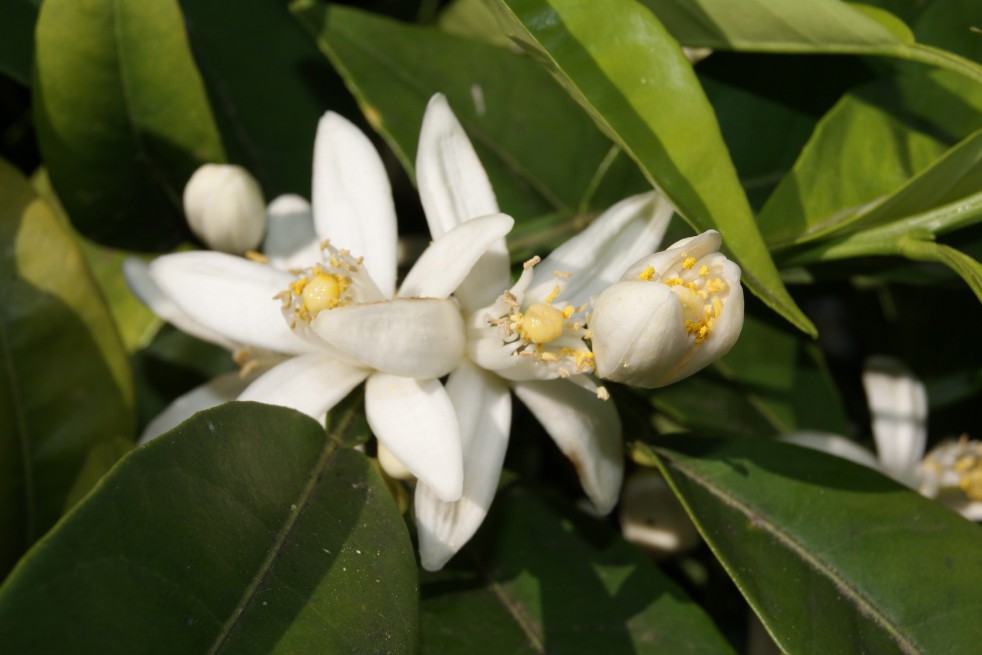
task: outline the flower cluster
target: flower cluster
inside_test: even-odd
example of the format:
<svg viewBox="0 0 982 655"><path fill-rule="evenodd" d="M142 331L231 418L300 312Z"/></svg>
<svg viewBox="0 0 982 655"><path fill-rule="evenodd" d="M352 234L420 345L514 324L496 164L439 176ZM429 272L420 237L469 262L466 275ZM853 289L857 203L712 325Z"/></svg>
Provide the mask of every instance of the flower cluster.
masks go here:
<svg viewBox="0 0 982 655"><path fill-rule="evenodd" d="M442 95L432 98L424 117L416 164L419 191L433 241L396 289L396 219L391 193L381 160L366 136L342 117L329 112L321 119L315 143L312 203L287 195L270 203L263 252L243 256L203 251L165 255L148 264L127 263L127 276L133 289L153 310L182 329L232 350L242 367L242 379L221 378L183 397L147 430L150 439L203 407L233 398L287 406L319 419L363 380L367 420L379 442L379 460L387 471L416 478L415 509L423 567L438 570L477 531L493 499L509 438L512 393L524 403L575 466L586 494L601 514L612 510L624 478L620 418L599 378L647 387L661 386L690 375L727 352L739 334L744 314L739 268L719 253L720 235L710 231L653 255L673 213L672 207L657 191L626 198L544 259L529 260L512 285L505 239L514 221L499 211L496 196L469 140ZM246 239L233 239L235 214L242 214L249 240L257 241L255 211L225 212L226 223L214 218L216 202L234 209L248 204L240 200L191 201L186 208L192 225L206 204L210 228L195 231L209 244L209 234L220 234L224 250L241 251ZM227 176L211 174L192 181L187 198L221 198L229 186ZM234 189L253 188L239 179Z"/></svg>

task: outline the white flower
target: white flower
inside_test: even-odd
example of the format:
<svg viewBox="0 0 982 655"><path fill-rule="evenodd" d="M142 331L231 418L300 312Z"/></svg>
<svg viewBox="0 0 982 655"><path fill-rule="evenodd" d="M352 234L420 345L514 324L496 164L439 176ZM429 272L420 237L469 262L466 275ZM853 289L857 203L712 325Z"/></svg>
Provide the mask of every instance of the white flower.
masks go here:
<svg viewBox="0 0 982 655"><path fill-rule="evenodd" d="M782 440L829 453L881 471L926 496L935 499L974 521L982 520L982 442L971 440L964 436L958 440L945 440L925 455L927 436L927 394L923 383L900 362L889 357L875 356L866 361L862 378L872 419L872 430L876 446L876 454L842 436L818 432L798 432L783 436Z"/></svg>
<svg viewBox="0 0 982 655"><path fill-rule="evenodd" d="M490 247L455 293L468 319L467 356L451 374L446 387L460 423L464 462L464 490L459 502L443 502L425 480L416 486L415 503L422 567L438 570L473 536L488 511L498 483L507 446L511 416L510 388L538 419L576 469L586 493L600 513L608 513L616 502L623 472L620 420L613 404L599 399L596 384L586 375L593 370L592 356L584 342L582 306L593 294L615 281L630 261L657 247L673 211L670 204L654 192L623 201L598 218L586 231L564 244L541 263L529 262L517 283L509 290L508 257L504 239ZM433 236L499 209L488 178L463 130L441 95L436 95L429 103L417 158L417 173L422 201Z"/></svg>
<svg viewBox="0 0 982 655"><path fill-rule="evenodd" d="M150 264L149 275L163 296L197 328L231 345L290 356L255 379L238 398L295 408L313 417L320 417L365 379L367 421L380 441L442 500L457 500L461 494L463 470L459 429L450 399L438 378L456 368L464 351L464 325L457 305L449 296L486 249L510 230L513 219L497 213L440 234L420 258L396 293L396 223L390 188L380 158L366 136L341 116L329 112L320 120L315 145L313 203L313 241L304 224L304 204L293 199L274 204L267 258L292 266L311 253L310 244L321 240L317 260L289 271L264 263L214 252L186 252L160 257Z"/></svg>
<svg viewBox="0 0 982 655"><path fill-rule="evenodd" d="M184 208L187 221L193 233L212 249L239 254L254 249L259 245L266 227L266 211L264 198L259 185L250 173L240 166L221 164L205 164L197 169L185 186L183 197Z"/></svg>
<svg viewBox="0 0 982 655"><path fill-rule="evenodd" d="M721 237L714 229L697 236L681 240L666 250L644 257L629 268L618 283L609 287L595 299L589 326L592 336L597 373L601 378L647 388L661 387L691 375L726 354L736 341L742 328L744 304L739 267L720 253Z"/></svg>

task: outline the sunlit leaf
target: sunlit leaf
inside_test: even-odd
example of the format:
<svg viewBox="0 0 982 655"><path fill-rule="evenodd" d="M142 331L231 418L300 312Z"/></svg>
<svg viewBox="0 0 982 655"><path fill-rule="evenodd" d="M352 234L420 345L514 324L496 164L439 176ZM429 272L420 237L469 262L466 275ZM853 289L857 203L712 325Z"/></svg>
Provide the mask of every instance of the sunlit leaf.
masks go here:
<svg viewBox="0 0 982 655"><path fill-rule="evenodd" d="M613 137L640 166L648 178L666 194L683 217L698 231L716 227L723 235L726 247L743 269L743 283L772 308L805 332L814 333L814 326L795 304L781 281L760 234L721 135L716 118L687 59L676 42L647 9L629 0L618 0L602 3L585 3L572 0L497 0L496 5L512 38L538 57L607 134Z"/></svg>
<svg viewBox="0 0 982 655"><path fill-rule="evenodd" d="M500 492L475 544L458 555L443 572L427 575L422 582L422 652L437 655L519 653L608 653L612 655L659 653L726 653L733 652L707 616L645 556L593 519L554 499L541 498L514 485Z"/></svg>
<svg viewBox="0 0 982 655"><path fill-rule="evenodd" d="M47 531L73 502L92 486L134 438L133 390L129 365L110 316L70 230L35 193L27 180L8 164L0 160L0 253L0 455L0 569L2 576L25 549Z"/></svg>
<svg viewBox="0 0 982 655"><path fill-rule="evenodd" d="M785 653L975 653L982 635L980 587L982 583L982 529L946 508L864 467L812 450L759 439L728 439L683 436L662 438L636 447L635 458L648 465L657 465L682 500L702 534Z"/></svg>
<svg viewBox="0 0 982 655"><path fill-rule="evenodd" d="M418 603L415 559L405 525L381 478L364 455L342 445L349 432L363 430L351 405L332 414L330 436L313 420L292 410L255 404L233 403L199 414L174 431L132 452L78 508L24 558L0 590L0 647L4 652L255 653L411 653L418 638Z"/></svg>
<svg viewBox="0 0 982 655"><path fill-rule="evenodd" d="M613 145L536 63L506 49L424 28L416 27L345 8L299 3L293 8L352 88L369 122L385 137L407 170L412 172L420 127L426 104L434 92L444 93L467 131L490 177L502 209L520 220L555 211L575 211L591 207L595 188L606 176ZM631 193L647 186L636 170L618 169L630 178Z"/></svg>
<svg viewBox="0 0 982 655"><path fill-rule="evenodd" d="M173 245L188 232L180 209L183 186L199 163L224 160L224 153L199 74L191 57L177 0L45 0L37 24L32 97L39 144L53 184L73 223L82 233L102 243L129 248L162 249Z"/></svg>

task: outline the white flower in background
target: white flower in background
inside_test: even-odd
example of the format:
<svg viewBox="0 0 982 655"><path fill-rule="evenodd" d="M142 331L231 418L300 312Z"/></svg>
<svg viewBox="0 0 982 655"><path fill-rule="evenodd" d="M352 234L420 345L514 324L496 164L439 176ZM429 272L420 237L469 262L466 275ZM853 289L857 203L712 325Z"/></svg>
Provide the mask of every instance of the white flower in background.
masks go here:
<svg viewBox="0 0 982 655"><path fill-rule="evenodd" d="M651 469L641 468L630 474L625 481L619 508L619 516L623 538L657 557L665 557L694 547L701 541L698 532L681 503L660 473Z"/></svg>
<svg viewBox="0 0 982 655"><path fill-rule="evenodd" d="M382 161L366 136L344 118L328 111L318 126L314 157L313 230L305 228L303 203L282 200L266 246L270 261L296 266L318 241L318 258L288 271L269 264L215 252L187 252L159 257L149 265L149 276L163 297L199 328L231 345L290 356L256 378L238 398L290 407L319 418L364 380L368 422L381 443L442 500L457 500L462 492L461 432L449 397L438 379L456 367L464 352L464 327L458 306L449 296L488 247L503 238L514 222L498 212L437 235L396 292L396 216Z"/></svg>
<svg viewBox="0 0 982 655"><path fill-rule="evenodd" d="M629 262L658 246L673 211L669 203L654 192L625 200L604 213L586 230L561 246L542 262L530 261L511 290L507 249L502 238L484 255L455 293L467 318L467 356L450 375L446 387L460 423L464 462L464 490L459 502L444 502L424 480L416 486L415 505L422 565L429 570L439 569L472 537L486 516L499 480L508 441L511 417L510 389L524 402L576 468L585 492L599 512L608 513L616 503L623 472L621 425L614 404L598 399L599 390L588 374L594 370L592 356L584 340L585 305L591 296L616 280ZM416 166L422 203L434 238L477 217L499 211L489 180L463 130L441 94L429 101Z"/></svg>
<svg viewBox="0 0 982 655"><path fill-rule="evenodd" d="M260 186L250 173L240 166L221 164L205 164L197 169L185 186L183 197L184 209L188 224L193 233L211 249L230 253L241 254L258 246L266 229L266 206Z"/></svg>
<svg viewBox="0 0 982 655"><path fill-rule="evenodd" d="M619 282L606 289L595 299L589 324L598 374L601 378L647 388L661 387L691 375L726 354L738 338L743 324L744 304L739 267L720 253L721 237L714 229L702 234L679 241L666 250L643 257L626 271Z"/></svg>
<svg viewBox="0 0 982 655"><path fill-rule="evenodd" d="M870 409L876 454L842 436L817 432L800 432L783 436L783 440L830 453L881 471L907 486L954 509L970 520L982 520L982 443L963 437L958 440L945 440L925 456L927 437L927 395L923 383L895 359L877 356L867 360L862 378Z"/></svg>

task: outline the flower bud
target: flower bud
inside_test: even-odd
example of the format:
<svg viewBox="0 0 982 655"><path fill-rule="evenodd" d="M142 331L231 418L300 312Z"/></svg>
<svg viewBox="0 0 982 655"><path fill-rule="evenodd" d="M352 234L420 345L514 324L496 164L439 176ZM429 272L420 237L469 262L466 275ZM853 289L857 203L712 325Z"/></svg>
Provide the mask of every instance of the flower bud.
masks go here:
<svg viewBox="0 0 982 655"><path fill-rule="evenodd" d="M629 268L620 281L610 286L595 299L589 325L597 373L601 378L647 388L661 387L691 375L727 353L737 339L742 328L744 307L739 267L720 253L721 237L714 229L700 235L679 241L667 250L647 256Z"/></svg>
<svg viewBox="0 0 982 655"><path fill-rule="evenodd" d="M183 198L185 214L192 232L211 249L238 254L258 247L266 227L266 209L262 192L256 180L242 167L222 164L207 164L200 167L192 176L185 188Z"/></svg>

